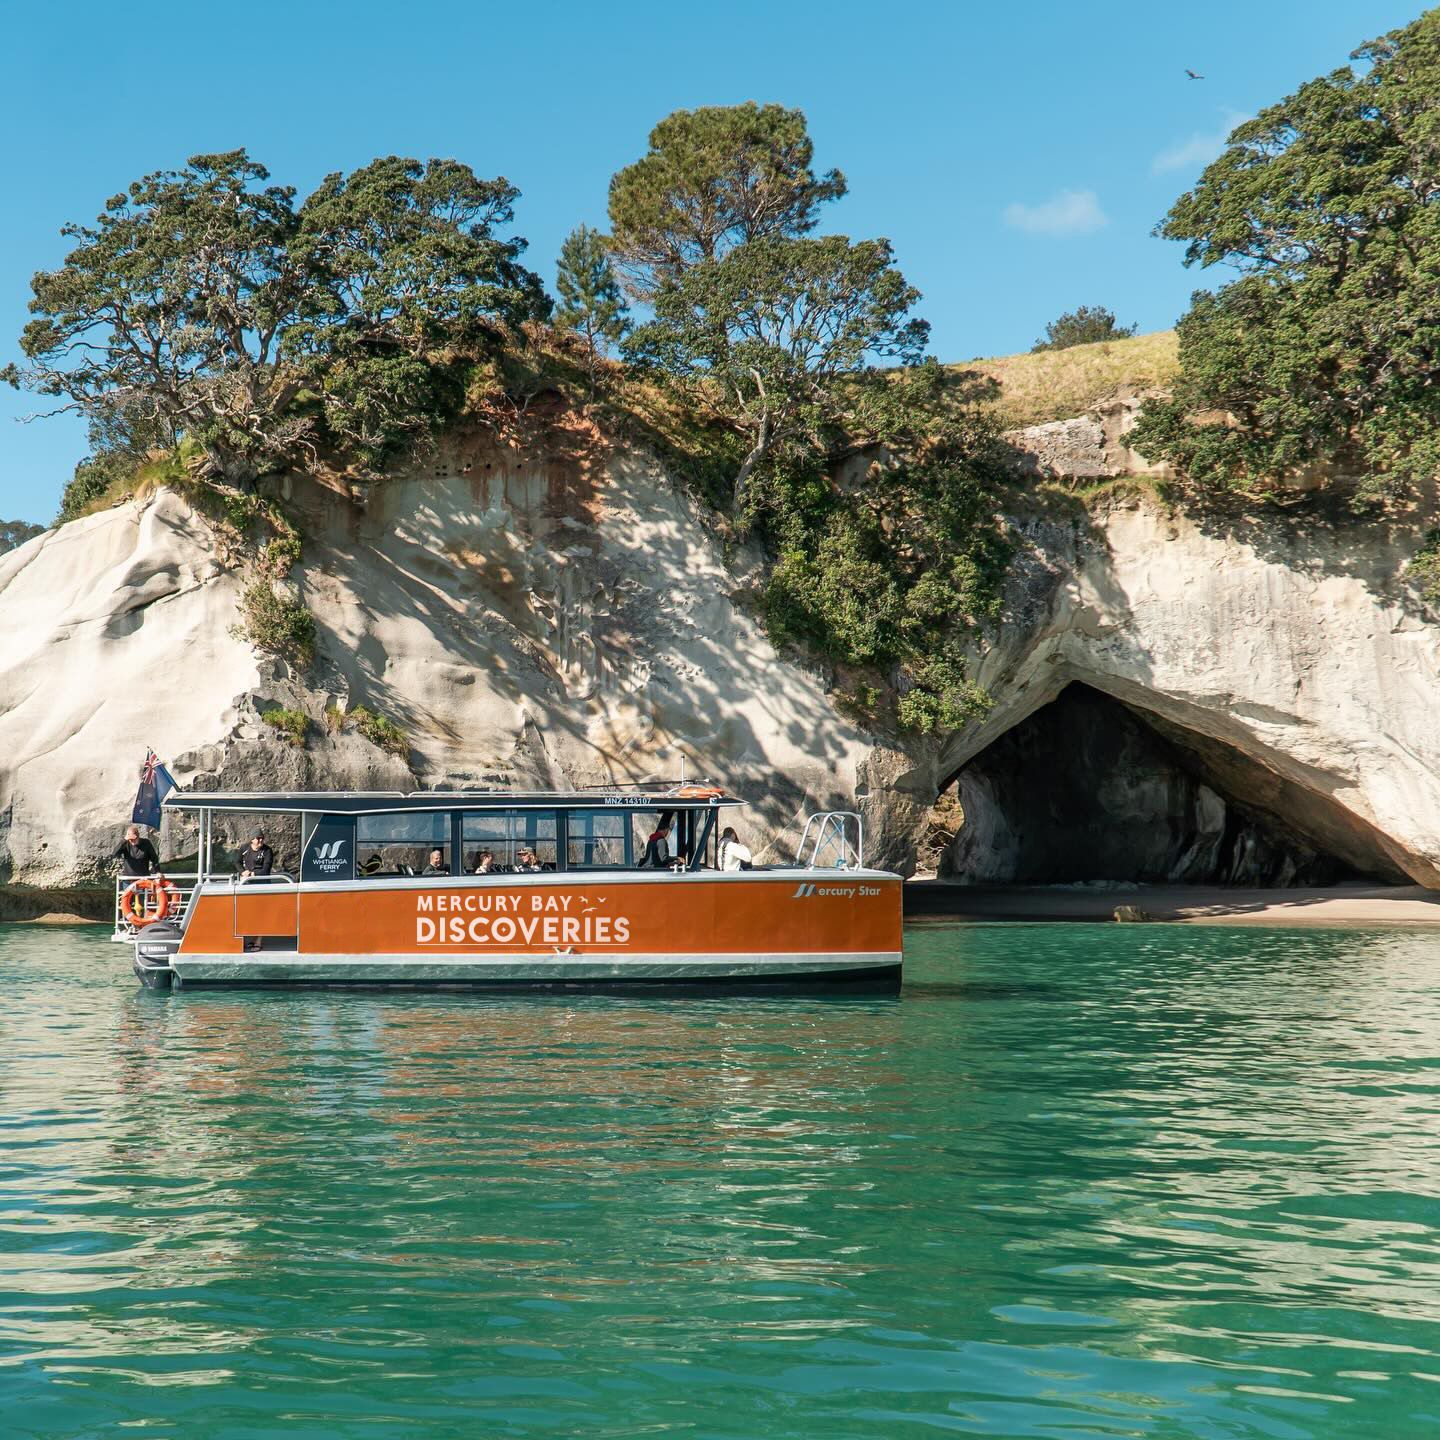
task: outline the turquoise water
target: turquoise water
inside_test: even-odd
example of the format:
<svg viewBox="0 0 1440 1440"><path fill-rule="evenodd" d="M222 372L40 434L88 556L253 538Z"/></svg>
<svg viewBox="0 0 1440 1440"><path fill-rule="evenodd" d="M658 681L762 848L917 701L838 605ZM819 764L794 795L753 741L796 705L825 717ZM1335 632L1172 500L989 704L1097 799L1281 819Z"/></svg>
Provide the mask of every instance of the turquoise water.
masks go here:
<svg viewBox="0 0 1440 1440"><path fill-rule="evenodd" d="M1127 926L913 928L900 1001L649 1001L300 994L148 994L133 985L126 952L93 933L0 929L0 1432L7 1436L168 1435L194 1437L764 1436L1247 1437L1434 1436L1440 1417L1440 936Z"/></svg>

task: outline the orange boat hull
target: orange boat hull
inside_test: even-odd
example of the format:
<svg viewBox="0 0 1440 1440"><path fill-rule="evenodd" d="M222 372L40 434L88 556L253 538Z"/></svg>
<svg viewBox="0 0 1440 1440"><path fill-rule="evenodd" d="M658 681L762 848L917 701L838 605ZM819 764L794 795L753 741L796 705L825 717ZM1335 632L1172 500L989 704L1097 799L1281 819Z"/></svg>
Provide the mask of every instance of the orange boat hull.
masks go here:
<svg viewBox="0 0 1440 1440"><path fill-rule="evenodd" d="M897 986L901 961L901 879L885 872L799 870L671 875L663 872L393 878L298 885L208 885L194 898L172 966L178 984L381 983L513 985L804 984L816 981Z"/></svg>

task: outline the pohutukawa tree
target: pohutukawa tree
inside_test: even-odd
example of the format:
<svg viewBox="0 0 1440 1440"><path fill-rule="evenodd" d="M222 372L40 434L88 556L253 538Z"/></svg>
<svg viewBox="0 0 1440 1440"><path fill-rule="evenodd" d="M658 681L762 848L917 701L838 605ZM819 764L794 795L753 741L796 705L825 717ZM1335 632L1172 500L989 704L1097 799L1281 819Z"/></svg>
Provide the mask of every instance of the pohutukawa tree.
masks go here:
<svg viewBox="0 0 1440 1440"><path fill-rule="evenodd" d="M77 242L59 269L34 276L32 314L21 341L28 365L7 367L0 376L88 417L96 455L65 505L105 482L107 456L130 460L185 439L200 449L207 472L231 484L247 484L268 471L312 464L323 446L373 466L424 440L463 398L463 361L505 330L548 314L549 302L539 278L518 263L526 242L495 233L511 222L517 191L503 179L481 180L459 162L382 158L346 177L332 174L297 213L292 188L266 185L267 171L241 150L192 158L184 169L148 175L111 200L93 226L68 225L63 233Z"/></svg>
<svg viewBox="0 0 1440 1440"><path fill-rule="evenodd" d="M620 343L632 328L604 236L583 224L570 233L562 246L557 265L557 288L561 303L554 315L556 325L579 334L585 342L590 398L595 398L598 361L606 346Z"/></svg>
<svg viewBox="0 0 1440 1440"><path fill-rule="evenodd" d="M772 236L797 237L814 229L821 205L846 194L846 180L837 169L816 177L812 169L813 147L802 111L752 103L676 111L651 130L647 154L612 177L609 193L610 245L631 290L641 299L650 299L665 280L675 280L692 264L720 259L734 247Z"/></svg>
<svg viewBox="0 0 1440 1440"><path fill-rule="evenodd" d="M838 171L816 178L802 113L754 105L679 113L655 127L648 156L614 177L610 197L611 243L633 289L648 300L653 317L626 341L626 354L681 389L694 407L707 408L744 437L730 502L738 521L764 542L772 560L759 602L771 636L826 656L847 676L839 685L859 709L918 731L955 727L983 711L987 699L968 677L966 635L995 610L1008 544L996 517L997 451L973 387L924 358L929 326L911 313L920 296L896 267L888 241L811 235L824 202L845 193ZM833 465L858 451L886 456L854 485L837 485Z"/></svg>
<svg viewBox="0 0 1440 1440"><path fill-rule="evenodd" d="M268 466L288 462L309 437L310 420L290 409L301 380L277 363L284 331L302 317L315 296L305 265L290 251L297 227L291 188L265 185L268 173L239 151L193 157L184 169L150 174L110 200L93 226L67 225L61 233L77 242L59 269L34 276L30 320L20 340L29 365L6 367L0 377L59 402L50 413L76 410L104 430L122 416L172 441L185 434L199 441L225 479L242 482Z"/></svg>
<svg viewBox="0 0 1440 1440"><path fill-rule="evenodd" d="M1378 500L1440 470L1440 11L1431 10L1414 22L1353 52L1358 63L1311 81L1232 132L1226 150L1172 208L1159 233L1186 242L1187 264L1237 266L1242 276L1213 292L1199 291L1179 325L1181 376L1171 400L1147 404L1132 442L1146 454L1171 459L1198 489L1263 494L1298 469L1320 461L1361 477L1360 497Z"/></svg>
<svg viewBox="0 0 1440 1440"><path fill-rule="evenodd" d="M503 178L481 179L467 165L451 160L419 161L392 156L376 160L349 175L330 174L302 205L292 250L316 286L316 304L285 334L285 352L323 389L326 424L359 458L376 466L408 446L426 442L462 397L464 376L444 358L483 350L504 332L549 315L550 303L539 277L518 263L527 242L496 233L511 224L518 190Z"/></svg>

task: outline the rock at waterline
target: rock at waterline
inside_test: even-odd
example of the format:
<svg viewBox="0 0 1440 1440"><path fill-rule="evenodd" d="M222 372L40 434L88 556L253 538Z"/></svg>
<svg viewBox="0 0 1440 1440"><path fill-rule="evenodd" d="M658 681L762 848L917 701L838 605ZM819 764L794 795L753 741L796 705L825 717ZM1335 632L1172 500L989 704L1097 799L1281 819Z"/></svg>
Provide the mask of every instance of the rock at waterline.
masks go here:
<svg viewBox="0 0 1440 1440"><path fill-rule="evenodd" d="M1114 908L1113 917L1116 922L1129 923L1140 923L1153 921L1153 917L1147 912L1137 906L1129 905L1121 905Z"/></svg>

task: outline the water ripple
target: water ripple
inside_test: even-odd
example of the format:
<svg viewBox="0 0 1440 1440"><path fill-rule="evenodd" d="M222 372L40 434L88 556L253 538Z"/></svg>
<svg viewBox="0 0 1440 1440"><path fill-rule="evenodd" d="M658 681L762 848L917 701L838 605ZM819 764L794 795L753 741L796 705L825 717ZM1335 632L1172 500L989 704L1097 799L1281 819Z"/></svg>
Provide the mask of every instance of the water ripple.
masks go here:
<svg viewBox="0 0 1440 1440"><path fill-rule="evenodd" d="M347 995L152 995L135 989L121 953L95 936L0 928L0 1410L9 1436L91 1436L127 1427L183 1437L697 1436L709 1440L927 1434L1295 1440L1440 1434L1440 940L1415 935L1089 926L957 928L929 925L911 932L908 989L901 1001L653 1001Z"/></svg>

